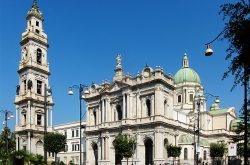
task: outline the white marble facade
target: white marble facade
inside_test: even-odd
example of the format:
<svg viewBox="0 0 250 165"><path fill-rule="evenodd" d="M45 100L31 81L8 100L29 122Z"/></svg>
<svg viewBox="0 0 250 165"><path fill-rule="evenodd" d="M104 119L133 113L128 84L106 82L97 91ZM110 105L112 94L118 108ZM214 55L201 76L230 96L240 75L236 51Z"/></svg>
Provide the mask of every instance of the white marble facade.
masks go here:
<svg viewBox="0 0 250 165"><path fill-rule="evenodd" d="M189 67L189 63L186 53L182 60L182 66L178 72L173 76L165 74L162 68L158 67L154 68L147 66L139 73L134 77L124 74L121 62L121 54L117 58L117 65L115 69L115 74L112 82L105 82L101 84L92 84L90 87L90 93L86 98L86 109L87 113L86 130L86 151L87 157L86 164L91 165L103 165L126 164L125 160L120 160L116 157L114 148L112 143L116 135L121 132L129 134L135 137L137 142L133 157L129 160L130 164L143 165L160 164L169 163L170 159L168 158L165 146L170 144L177 145L182 147L182 151L179 159L181 163L193 164L194 158L194 130L197 130L197 119L199 110L200 143L199 156L203 163L209 163L211 160L209 156L209 143L223 141L226 143L234 134L231 130L232 121L237 118L234 107L223 109L219 107L219 99L215 98L215 102L208 110L206 107L206 96L200 79L197 73ZM197 101L200 103L198 107Z"/></svg>
<svg viewBox="0 0 250 165"><path fill-rule="evenodd" d="M52 108L54 104L53 99L49 92L49 79L50 73L47 55L48 47L50 46L48 45L47 36L44 32L43 27L43 18L42 14L38 8L36 0L34 2L26 17L27 25L26 31L22 33L22 38L20 43L21 47L21 57L19 66L18 70L19 80L19 84L17 85L15 101L16 109L16 123L15 127L16 139L16 150L26 150L29 152L36 154L44 155L43 144L44 128L47 127L47 131L50 132L52 131ZM46 102L47 102L46 109L45 106L45 92L47 92Z"/></svg>

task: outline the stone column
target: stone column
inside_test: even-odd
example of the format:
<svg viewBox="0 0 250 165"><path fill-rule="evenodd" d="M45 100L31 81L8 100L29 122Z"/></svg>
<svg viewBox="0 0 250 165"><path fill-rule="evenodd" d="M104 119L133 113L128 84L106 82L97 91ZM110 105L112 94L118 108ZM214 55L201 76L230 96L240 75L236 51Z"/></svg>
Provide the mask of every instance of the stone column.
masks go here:
<svg viewBox="0 0 250 165"><path fill-rule="evenodd" d="M163 117L164 113L164 105L162 92L160 87L156 87L155 92L155 115L162 115Z"/></svg>
<svg viewBox="0 0 250 165"><path fill-rule="evenodd" d="M151 108L150 106L151 110L151 116L154 116L156 114L155 109L155 103L156 105L155 101L155 97L156 96L152 95L150 101L151 99Z"/></svg>
<svg viewBox="0 0 250 165"><path fill-rule="evenodd" d="M104 122L105 109L104 104L104 100L102 100L102 122Z"/></svg>
<svg viewBox="0 0 250 165"><path fill-rule="evenodd" d="M163 136L161 131L160 130L156 130L155 133L154 141L155 139L154 146L154 152L155 154L154 163L157 165L161 164L164 160L163 154L162 150L163 151L164 144L163 143L164 140L162 138Z"/></svg>
<svg viewBox="0 0 250 165"><path fill-rule="evenodd" d="M123 119L127 118L126 117L125 115L126 113L126 105L125 94L123 94L123 109L122 107Z"/></svg>
<svg viewBox="0 0 250 165"><path fill-rule="evenodd" d="M98 161L101 160L102 160L102 145L101 147L102 142L102 138L100 137L99 136L98 150Z"/></svg>
<svg viewBox="0 0 250 165"><path fill-rule="evenodd" d="M18 123L19 117L19 111L20 110L16 109L16 124L14 125L19 126L19 121Z"/></svg>
<svg viewBox="0 0 250 165"><path fill-rule="evenodd" d="M101 160L104 160L104 137L101 137Z"/></svg>
<svg viewBox="0 0 250 165"><path fill-rule="evenodd" d="M30 137L30 132L28 132L27 143L28 152L31 153L31 137L30 139L31 135Z"/></svg>
<svg viewBox="0 0 250 165"><path fill-rule="evenodd" d="M31 124L31 110L30 101L28 101L28 108L26 112L27 112L27 120L28 120L27 124Z"/></svg>
<svg viewBox="0 0 250 165"><path fill-rule="evenodd" d="M110 100L108 99L106 99L106 121L109 122L111 121L111 113Z"/></svg>
<svg viewBox="0 0 250 165"><path fill-rule="evenodd" d="M109 154L111 151L109 145L110 147L109 137L107 137L106 140L107 148L106 146L106 151L107 155L106 156L106 160L109 160Z"/></svg>
<svg viewBox="0 0 250 165"><path fill-rule="evenodd" d="M50 125L52 128L52 108L50 111ZM47 119L47 121L48 121L48 120Z"/></svg>
<svg viewBox="0 0 250 165"><path fill-rule="evenodd" d="M136 118L140 118L141 116L141 105L140 96L138 92L136 95L136 105L137 103L136 107L137 105L136 110Z"/></svg>

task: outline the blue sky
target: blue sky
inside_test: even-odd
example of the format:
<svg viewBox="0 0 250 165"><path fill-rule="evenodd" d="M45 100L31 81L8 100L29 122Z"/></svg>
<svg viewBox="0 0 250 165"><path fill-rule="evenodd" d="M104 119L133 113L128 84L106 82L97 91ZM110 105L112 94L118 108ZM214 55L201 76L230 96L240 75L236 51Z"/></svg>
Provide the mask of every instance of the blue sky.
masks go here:
<svg viewBox="0 0 250 165"><path fill-rule="evenodd" d="M210 57L204 57L205 48L204 44L214 38L223 28L222 16L218 14L219 6L224 3L233 1L189 0L191 1L181 0L79 0L38 0L38 5L44 16L44 29L48 36L50 45L48 55L51 70L50 85L53 89L53 95L55 104L53 115L53 123L56 124L79 120L79 103L77 95L71 97L67 95L68 87L74 84L83 83L89 85L93 82L100 83L107 79L112 80L116 63L115 57L118 53L122 54L122 63L124 71L129 73L135 75L143 69L146 64L154 68L159 65L164 69L165 73L170 73L174 75L181 67L181 62L184 52L188 54L189 62L190 66L199 74L205 91L220 96L221 107L227 107L234 106L238 111L243 103L243 91L242 87L237 87L232 93L230 90L233 83L233 76L223 81L222 78L223 73L227 68L229 62L224 60L226 55L225 51L228 45L227 41L217 41L213 43L214 55ZM6 109L15 112L14 100L15 98L15 88L18 83L18 77L17 70L21 54L20 44L21 34L26 29L26 16L27 12L31 7L33 0L0 0L0 109ZM15 120L13 118L9 123L13 130ZM214 99L208 98L208 107ZM4 120L1 116L0 121Z"/></svg>

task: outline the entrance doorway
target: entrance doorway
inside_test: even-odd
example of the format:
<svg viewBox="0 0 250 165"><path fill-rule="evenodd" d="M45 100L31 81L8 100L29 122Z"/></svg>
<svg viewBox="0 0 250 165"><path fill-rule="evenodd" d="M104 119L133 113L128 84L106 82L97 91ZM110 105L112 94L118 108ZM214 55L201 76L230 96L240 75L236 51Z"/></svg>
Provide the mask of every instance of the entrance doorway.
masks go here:
<svg viewBox="0 0 250 165"><path fill-rule="evenodd" d="M153 141L150 139L146 139L144 143L145 145L145 165L153 165Z"/></svg>
<svg viewBox="0 0 250 165"><path fill-rule="evenodd" d="M98 147L96 143L95 142L92 146L94 154L95 161L95 165L98 165Z"/></svg>

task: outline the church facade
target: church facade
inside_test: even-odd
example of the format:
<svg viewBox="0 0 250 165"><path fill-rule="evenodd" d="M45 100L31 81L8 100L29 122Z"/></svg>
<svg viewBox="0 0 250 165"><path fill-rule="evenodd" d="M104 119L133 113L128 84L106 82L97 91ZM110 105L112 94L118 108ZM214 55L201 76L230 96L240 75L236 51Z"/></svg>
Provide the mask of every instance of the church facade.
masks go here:
<svg viewBox="0 0 250 165"><path fill-rule="evenodd" d="M27 22L27 26L26 30L22 34L21 43L20 41L21 49L21 58L18 69L19 80L19 84L17 85L15 101L16 109L16 123L15 127L16 139L16 150L26 150L29 152L36 154L44 155L43 143L43 139L45 131L52 132L52 109L54 104L52 97L50 92L49 94L49 79L50 73L48 59L48 40L43 28L43 22L44 20L41 12L38 7L36 0L34 0L33 4L26 17Z"/></svg>
<svg viewBox="0 0 250 165"><path fill-rule="evenodd" d="M162 68L158 67L154 68L147 66L139 73L134 77L124 74L121 61L121 55L117 55L117 65L115 69L115 74L112 82L105 82L101 84L92 84L90 87L90 93L86 98L86 109L87 113L86 130L86 151L87 157L86 164L92 165L96 164L101 165L126 164L126 160L122 160L115 154L115 150L112 144L116 136L120 133L128 134L136 139L136 144L133 157L129 159L129 164L144 165L158 165L170 162L171 158L168 158L166 146L171 145L179 146L182 148L179 160L181 164L194 164L194 153L199 153L199 160L205 163L210 163L209 149L210 143L229 142L231 137L235 135L232 131L232 126L236 119L236 113L234 107L226 108L220 108L219 103L219 98L205 92L202 85L200 77L193 69L189 67L189 61L186 53L182 60L182 66L178 72L173 76L165 74ZM208 95L212 96L216 101L207 109L206 101ZM197 134L199 129L199 141Z"/></svg>

